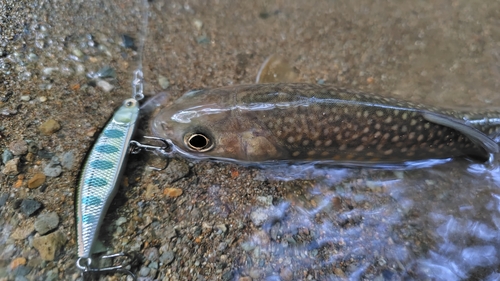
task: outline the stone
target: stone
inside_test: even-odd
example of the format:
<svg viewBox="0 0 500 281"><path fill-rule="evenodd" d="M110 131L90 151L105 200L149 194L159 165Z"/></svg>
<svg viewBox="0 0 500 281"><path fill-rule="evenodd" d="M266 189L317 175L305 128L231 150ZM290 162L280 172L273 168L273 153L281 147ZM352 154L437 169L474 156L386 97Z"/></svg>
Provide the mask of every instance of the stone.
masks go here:
<svg viewBox="0 0 500 281"><path fill-rule="evenodd" d="M46 121L39 126L39 130L40 130L42 134L46 135L50 135L58 131L61 127L59 123L55 120L54 119L50 119Z"/></svg>
<svg viewBox="0 0 500 281"><path fill-rule="evenodd" d="M59 231L43 236L35 237L33 240L33 247L38 250L42 259L46 261L52 261L55 259L56 255L60 250L61 248L67 241L65 235Z"/></svg>
<svg viewBox="0 0 500 281"><path fill-rule="evenodd" d="M59 218L56 212L52 212L48 213L42 214L36 219L34 226L36 231L41 235L43 235L57 228L57 227L59 223Z"/></svg>
<svg viewBox="0 0 500 281"><path fill-rule="evenodd" d="M23 199L20 205L21 212L27 216L29 217L39 209L42 207L42 204L39 202L35 200L31 199Z"/></svg>
<svg viewBox="0 0 500 281"><path fill-rule="evenodd" d="M41 173L36 173L33 177L28 180L28 188L32 189L40 186L45 182L46 178L45 174Z"/></svg>
<svg viewBox="0 0 500 281"><path fill-rule="evenodd" d="M28 223L23 225L23 224L19 226L14 230L10 236L10 238L14 239L15 240L23 240L30 236L35 230L33 222L32 221Z"/></svg>
<svg viewBox="0 0 500 281"><path fill-rule="evenodd" d="M14 156L18 156L27 154L28 150L28 145L26 141L24 140L18 140L20 141L15 141L10 143L8 147L10 151Z"/></svg>
<svg viewBox="0 0 500 281"><path fill-rule="evenodd" d="M16 158L10 160L5 163L5 166L3 170L2 171L3 174L10 176L14 176L18 174L19 174L19 169L18 171L20 160L20 159L16 157Z"/></svg>
<svg viewBox="0 0 500 281"><path fill-rule="evenodd" d="M163 192L164 195L174 198L179 196L182 195L183 191L182 189L176 188L165 188Z"/></svg>

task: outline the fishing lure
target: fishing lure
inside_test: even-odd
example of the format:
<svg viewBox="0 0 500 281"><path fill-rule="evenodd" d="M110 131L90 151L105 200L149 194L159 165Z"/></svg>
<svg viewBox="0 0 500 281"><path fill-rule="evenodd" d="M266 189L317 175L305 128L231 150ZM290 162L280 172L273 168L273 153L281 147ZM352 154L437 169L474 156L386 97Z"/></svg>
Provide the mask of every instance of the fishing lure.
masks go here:
<svg viewBox="0 0 500 281"><path fill-rule="evenodd" d="M103 268L95 267L92 263L92 250L97 238L104 217L119 186L120 180L125 169L128 153L136 154L144 150L166 150L168 145L165 141L152 137L144 136L144 138L156 140L163 142L161 146L140 143L132 140L137 127L140 108L138 100L143 99L142 88L142 71L138 70L135 73L133 98L125 100L122 105L114 114L101 133L90 152L84 165L76 195L76 214L78 257L76 265L83 272L103 272L120 271L130 275L135 279L134 274L127 270L123 264ZM101 256L100 259L112 259L129 255L123 253L118 253L109 255ZM152 168L156 170L162 169Z"/></svg>
<svg viewBox="0 0 500 281"><path fill-rule="evenodd" d="M139 104L137 100L133 98L124 101L122 106L116 111L111 119L108 123L92 148L84 165L77 193L76 208L76 216L78 247L78 258L77 265L81 270L85 271L92 270L91 260L92 248L96 241L97 236L104 217L111 202L118 189L119 183L124 170L131 140L137 127L137 121L139 114Z"/></svg>
<svg viewBox="0 0 500 281"><path fill-rule="evenodd" d="M311 161L332 162L336 164L389 167L393 165L418 166L429 159L444 159L463 156L485 161L492 155L499 152L499 145L492 139L500 133L500 111L470 113L447 110L375 95L342 89L327 85L282 83L246 85L188 92L169 106L162 109L152 121L153 134L161 138L169 139L177 152L192 158L211 158L248 163L260 163L278 161L290 161L294 162Z"/></svg>

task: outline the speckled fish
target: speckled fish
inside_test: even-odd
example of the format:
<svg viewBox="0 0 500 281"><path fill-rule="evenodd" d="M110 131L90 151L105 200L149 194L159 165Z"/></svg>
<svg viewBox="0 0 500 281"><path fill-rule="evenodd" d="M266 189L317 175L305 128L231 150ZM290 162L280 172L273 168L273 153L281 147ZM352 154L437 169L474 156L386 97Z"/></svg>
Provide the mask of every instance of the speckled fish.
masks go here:
<svg viewBox="0 0 500 281"><path fill-rule="evenodd" d="M112 118L105 127L91 150L85 163L81 176L76 198L76 214L78 257L77 266L83 270L87 270L90 265L92 248L96 241L101 224L108 208L119 186L119 182L124 170L129 149L130 142L135 130L139 112L139 108L137 100L133 99L126 99L123 104L114 114ZM85 260L86 264L82 264Z"/></svg>
<svg viewBox="0 0 500 281"><path fill-rule="evenodd" d="M189 92L158 113L151 124L155 136L171 140L177 151L189 157L222 159L250 163L282 160L295 162L312 161L326 161L340 164L373 166L391 164L404 164L431 159L439 159L463 156L485 161L492 155L499 152L499 146L493 139L500 131L500 112L467 113L441 109L385 97L337 88L327 85L282 83L233 86L222 88Z"/></svg>

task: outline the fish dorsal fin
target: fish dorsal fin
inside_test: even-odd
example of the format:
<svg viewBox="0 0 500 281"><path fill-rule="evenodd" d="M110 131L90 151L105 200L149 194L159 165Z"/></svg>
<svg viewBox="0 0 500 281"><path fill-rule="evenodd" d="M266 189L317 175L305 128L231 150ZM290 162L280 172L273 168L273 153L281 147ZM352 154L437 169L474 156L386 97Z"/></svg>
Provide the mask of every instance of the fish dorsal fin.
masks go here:
<svg viewBox="0 0 500 281"><path fill-rule="evenodd" d="M499 146L495 141L477 129L472 127L461 120L453 117L433 112L426 111L422 113L423 118L430 122L434 123L454 129L460 132L466 136L474 143L479 146L483 148L489 153L497 153L500 151Z"/></svg>

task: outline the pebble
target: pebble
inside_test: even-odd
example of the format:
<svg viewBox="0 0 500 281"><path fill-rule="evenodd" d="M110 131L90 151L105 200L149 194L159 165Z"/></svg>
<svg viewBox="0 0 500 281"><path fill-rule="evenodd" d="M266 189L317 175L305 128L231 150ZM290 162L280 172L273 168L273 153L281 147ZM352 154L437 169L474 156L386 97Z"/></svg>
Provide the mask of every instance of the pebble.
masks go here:
<svg viewBox="0 0 500 281"><path fill-rule="evenodd" d="M179 196L182 195L183 191L182 189L176 188L165 188L163 192L164 195L174 198Z"/></svg>
<svg viewBox="0 0 500 281"><path fill-rule="evenodd" d="M121 217L119 218L115 221L115 223L118 227L119 226L128 221L127 220L125 217Z"/></svg>
<svg viewBox="0 0 500 281"><path fill-rule="evenodd" d="M9 194L7 193L2 193L0 196L0 207L4 206L6 203L9 197Z"/></svg>
<svg viewBox="0 0 500 281"><path fill-rule="evenodd" d="M18 156L27 154L28 150L28 143L24 140L18 140L20 141L15 141L10 143L8 147L10 151L14 156Z"/></svg>
<svg viewBox="0 0 500 281"><path fill-rule="evenodd" d="M2 171L3 174L10 176L14 176L20 173L18 169L20 160L17 156L16 158L10 160L5 163L5 166L3 170Z"/></svg>
<svg viewBox="0 0 500 281"><path fill-rule="evenodd" d="M83 52L80 50L76 48L74 48L73 50L72 48L72 52L75 56L79 57L82 57L83 56Z"/></svg>
<svg viewBox="0 0 500 281"><path fill-rule="evenodd" d="M28 180L28 188L32 189L40 186L44 183L46 179L46 175L42 173L36 173L32 178Z"/></svg>
<svg viewBox="0 0 500 281"><path fill-rule="evenodd" d="M26 258L22 257L18 257L18 258L13 259L10 264L10 269L13 270L17 268L18 266L25 265L26 263Z"/></svg>
<svg viewBox="0 0 500 281"><path fill-rule="evenodd" d="M271 196L257 196L256 199L265 206L270 206L272 205L273 197Z"/></svg>
<svg viewBox="0 0 500 281"><path fill-rule="evenodd" d="M38 98L40 102L43 102L47 101L47 97L45 96L41 96Z"/></svg>
<svg viewBox="0 0 500 281"><path fill-rule="evenodd" d="M116 78L116 70L109 66L105 66L96 72L93 76L93 78Z"/></svg>
<svg viewBox="0 0 500 281"><path fill-rule="evenodd" d="M75 157L74 159L75 155L74 151L69 151L65 153L64 153L61 158L62 158L61 163L62 167L68 170L70 170L73 168Z"/></svg>
<svg viewBox="0 0 500 281"><path fill-rule="evenodd" d="M50 135L58 131L61 127L59 123L55 120L54 119L50 119L46 121L39 126L39 129L43 135Z"/></svg>
<svg viewBox="0 0 500 281"><path fill-rule="evenodd" d="M35 230L41 235L43 235L55 229L56 229L59 224L59 218L56 212L49 212L51 213L42 214L38 216L34 224Z"/></svg>
<svg viewBox="0 0 500 281"><path fill-rule="evenodd" d="M97 86L106 92L109 92L114 89L114 86L107 82L108 81L103 80L99 80L97 83Z"/></svg>
<svg viewBox="0 0 500 281"><path fill-rule="evenodd" d="M203 22L201 20L196 19L193 23L196 28L198 31L201 30L202 26L203 28Z"/></svg>
<svg viewBox="0 0 500 281"><path fill-rule="evenodd" d="M30 236L35 230L34 225L32 221L29 221L17 227L12 233L10 237L11 238L15 240L23 240Z"/></svg>
<svg viewBox="0 0 500 281"><path fill-rule="evenodd" d="M183 161L175 159L172 159L167 167L164 172L164 177L166 177L168 183L172 183L188 175L189 171L189 166Z"/></svg>
<svg viewBox="0 0 500 281"><path fill-rule="evenodd" d="M159 257L159 261L164 265L168 265L173 262L174 258L175 260L175 255L173 251L166 251Z"/></svg>
<svg viewBox="0 0 500 281"><path fill-rule="evenodd" d="M147 260L152 261L157 261L159 258L159 253L158 249L154 247L151 247L144 250L144 256Z"/></svg>
<svg viewBox="0 0 500 281"><path fill-rule="evenodd" d="M26 102L31 100L31 97L28 95L22 95L20 98L21 101L26 101Z"/></svg>
<svg viewBox="0 0 500 281"><path fill-rule="evenodd" d="M245 277L241 277L237 280L240 281L252 281L252 278L248 276L243 276Z"/></svg>
<svg viewBox="0 0 500 281"><path fill-rule="evenodd" d="M158 81L158 82L161 88L164 90L168 88L170 84L169 80L164 76L160 75L159 74Z"/></svg>
<svg viewBox="0 0 500 281"><path fill-rule="evenodd" d="M139 276L145 277L148 276L151 270L149 267L143 266L142 266L139 272Z"/></svg>
<svg viewBox="0 0 500 281"><path fill-rule="evenodd" d="M250 219L251 219L255 226L260 226L268 219L269 213L268 209L262 208L257 208L257 209L253 211L250 215Z"/></svg>
<svg viewBox="0 0 500 281"><path fill-rule="evenodd" d="M53 156L55 157L52 157L50 162L46 165L44 169L44 173L46 176L53 177L58 177L62 172L62 167L60 166L60 162L58 158L59 157Z"/></svg>
<svg viewBox="0 0 500 281"><path fill-rule="evenodd" d="M4 150L4 152L2 154L2 162L5 163L6 163L13 158L13 153L8 150Z"/></svg>
<svg viewBox="0 0 500 281"><path fill-rule="evenodd" d="M160 191L157 185L152 184L148 184L146 188L146 190L145 195L144 195L146 199L150 200L154 198L156 194L157 194L161 193L158 191Z"/></svg>
<svg viewBox="0 0 500 281"><path fill-rule="evenodd" d="M128 35L124 34L122 36L122 45L126 48L132 49L133 50L137 50L137 47L135 46L135 42L134 38Z"/></svg>
<svg viewBox="0 0 500 281"><path fill-rule="evenodd" d="M55 232L44 236L34 237L33 242L33 247L38 250L42 259L46 261L53 261L56 255L64 244L66 243L66 238L64 234L59 231Z"/></svg>
<svg viewBox="0 0 500 281"><path fill-rule="evenodd" d="M20 209L22 213L29 217L30 216L42 207L42 204L39 202L35 200L31 199L23 199L20 205Z"/></svg>
<svg viewBox="0 0 500 281"><path fill-rule="evenodd" d="M281 280L285 281L289 281L293 280L293 271L288 268L282 268L279 275L280 275Z"/></svg>

